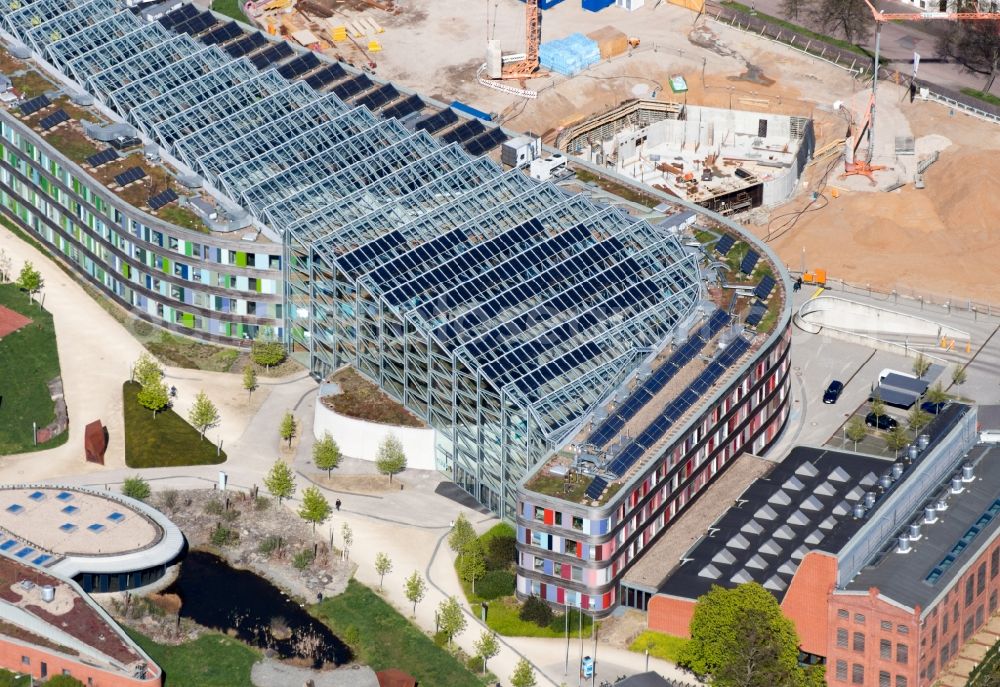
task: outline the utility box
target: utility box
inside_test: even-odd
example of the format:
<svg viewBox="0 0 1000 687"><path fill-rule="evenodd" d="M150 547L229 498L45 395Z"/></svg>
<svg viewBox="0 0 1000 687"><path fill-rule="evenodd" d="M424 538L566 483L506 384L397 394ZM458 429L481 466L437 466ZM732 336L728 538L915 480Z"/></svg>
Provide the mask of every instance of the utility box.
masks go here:
<svg viewBox="0 0 1000 687"><path fill-rule="evenodd" d="M487 44L486 63L486 73L489 78L494 79L499 79L502 75L502 54L500 41L496 40L489 40Z"/></svg>
<svg viewBox="0 0 1000 687"><path fill-rule="evenodd" d="M547 181L555 174L561 170L566 168L567 162L566 157L560 154L555 154L549 157L532 161L529 168L529 176L540 181Z"/></svg>
<svg viewBox="0 0 1000 687"><path fill-rule="evenodd" d="M512 139L502 144L501 149L501 160L503 164L509 167L520 167L537 159L541 156L541 141L539 137L525 136L521 136Z"/></svg>
<svg viewBox="0 0 1000 687"><path fill-rule="evenodd" d="M624 9L628 11L634 11L644 6L645 0L616 0L616 7Z"/></svg>

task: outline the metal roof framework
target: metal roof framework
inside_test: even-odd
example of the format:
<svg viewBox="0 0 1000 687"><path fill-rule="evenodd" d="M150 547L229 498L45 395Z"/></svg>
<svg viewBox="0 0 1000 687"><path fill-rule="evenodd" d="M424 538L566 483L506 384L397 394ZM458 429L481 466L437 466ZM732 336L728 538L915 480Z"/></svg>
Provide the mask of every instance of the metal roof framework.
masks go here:
<svg viewBox="0 0 1000 687"><path fill-rule="evenodd" d="M151 48L173 37L157 23L138 26L130 33L125 34L118 39L108 38L102 42L81 40L81 33L64 39L51 47L64 44L59 50L68 55L71 53L76 55L64 67L67 74L82 84L86 84L89 79L100 72L121 64L135 55ZM115 17L131 16L130 13L118 13Z"/></svg>
<svg viewBox="0 0 1000 687"><path fill-rule="evenodd" d="M92 46L96 43L108 43L113 41L141 28L131 13L127 12L117 12L106 18L90 25L66 38L52 42L46 46L45 52L51 62L64 69L74 59L92 51ZM85 35L86 39L80 40L80 35Z"/></svg>

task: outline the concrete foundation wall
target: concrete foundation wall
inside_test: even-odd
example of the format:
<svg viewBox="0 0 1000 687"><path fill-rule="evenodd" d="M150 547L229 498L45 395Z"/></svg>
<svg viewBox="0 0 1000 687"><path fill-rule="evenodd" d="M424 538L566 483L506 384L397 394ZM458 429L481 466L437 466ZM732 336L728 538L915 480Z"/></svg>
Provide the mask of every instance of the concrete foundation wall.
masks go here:
<svg viewBox="0 0 1000 687"><path fill-rule="evenodd" d="M408 468L427 470L436 470L435 457L435 430L431 428L406 427L380 424L342 415L328 408L317 398L315 403L314 426L314 435L318 440L327 430L336 442L344 455L369 461L374 461L380 444L391 433L399 439L403 446Z"/></svg>
<svg viewBox="0 0 1000 687"><path fill-rule="evenodd" d="M809 332L858 337L868 345L873 345L877 342L898 346L903 345L911 347L936 347L942 338L951 339L964 343L970 341L970 333L937 321L832 296L821 296L810 300L803 304L795 316L795 322L802 329Z"/></svg>

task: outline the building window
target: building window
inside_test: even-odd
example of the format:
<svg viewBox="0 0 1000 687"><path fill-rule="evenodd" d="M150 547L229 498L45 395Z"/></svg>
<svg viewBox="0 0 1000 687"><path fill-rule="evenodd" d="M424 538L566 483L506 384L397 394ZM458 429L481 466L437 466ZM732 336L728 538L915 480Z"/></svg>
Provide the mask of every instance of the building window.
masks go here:
<svg viewBox="0 0 1000 687"><path fill-rule="evenodd" d="M865 635L860 632L855 632L853 636L853 647L854 651L864 652L865 648Z"/></svg>
<svg viewBox="0 0 1000 687"><path fill-rule="evenodd" d="M886 660L891 660L892 654L892 645L891 641L883 638L880 642L880 658Z"/></svg>
<svg viewBox="0 0 1000 687"><path fill-rule="evenodd" d="M968 639L972 635L974 627L973 624L973 618L970 616L964 624L963 629L963 641Z"/></svg>
<svg viewBox="0 0 1000 687"><path fill-rule="evenodd" d="M993 590L990 595L989 600L989 610L992 614L992 612L996 611L998 604L998 594L997 590Z"/></svg>
<svg viewBox="0 0 1000 687"><path fill-rule="evenodd" d="M865 617L864 615L859 613L855 613L854 618L855 623L862 624L866 623L865 622Z"/></svg>
<svg viewBox="0 0 1000 687"><path fill-rule="evenodd" d="M848 631L843 628L837 628L837 638L836 642L838 647L843 648L848 648Z"/></svg>
<svg viewBox="0 0 1000 687"><path fill-rule="evenodd" d="M892 631L892 622L887 620L883 620L880 622L880 626L883 631L890 632Z"/></svg>
<svg viewBox="0 0 1000 687"><path fill-rule="evenodd" d="M900 675L896 675L895 680L895 687L908 687L907 680L905 676Z"/></svg>
<svg viewBox="0 0 1000 687"><path fill-rule="evenodd" d="M966 581L965 588L965 607L969 607L973 603L974 597L974 585L975 581L973 575L970 575Z"/></svg>
<svg viewBox="0 0 1000 687"><path fill-rule="evenodd" d="M838 609L837 613L838 617L838 618L845 619L849 619L850 615L848 610L846 609Z"/></svg>
<svg viewBox="0 0 1000 687"><path fill-rule="evenodd" d="M888 672L884 671L879 671L879 681L878 683L879 687L892 687L891 682L891 676Z"/></svg>
<svg viewBox="0 0 1000 687"><path fill-rule="evenodd" d="M864 685L864 666L856 663L852 665L852 683L856 685Z"/></svg>
<svg viewBox="0 0 1000 687"><path fill-rule="evenodd" d="M534 509L534 520L540 522L544 521L544 507L535 506Z"/></svg>
<svg viewBox="0 0 1000 687"><path fill-rule="evenodd" d="M897 625L896 631L900 634L908 634L909 630L908 626L900 624L901 625ZM936 608L935 611L936 613Z"/></svg>
<svg viewBox="0 0 1000 687"><path fill-rule="evenodd" d="M947 633L949 628L949 617L946 611L945 613L942 614L942 626L941 631L943 635Z"/></svg>
<svg viewBox="0 0 1000 687"><path fill-rule="evenodd" d="M581 531L583 530L583 517L574 516L572 519L572 527L574 530Z"/></svg>
<svg viewBox="0 0 1000 687"><path fill-rule="evenodd" d="M23 656L22 654L21 660L21 664L24 665L30 665L30 658L27 656Z"/></svg>
<svg viewBox="0 0 1000 687"><path fill-rule="evenodd" d="M936 674L936 664L934 660L930 660L927 666L926 675L927 679L932 679Z"/></svg>
<svg viewBox="0 0 1000 687"><path fill-rule="evenodd" d="M554 523L557 527L562 525L562 513L560 512L555 512L554 515Z"/></svg>
<svg viewBox="0 0 1000 687"><path fill-rule="evenodd" d="M847 681L847 665L846 661L842 660L836 660L836 679L842 681Z"/></svg>
<svg viewBox="0 0 1000 687"><path fill-rule="evenodd" d="M578 542L571 540L566 540L565 547L565 552L566 554L575 556L578 555Z"/></svg>
<svg viewBox="0 0 1000 687"><path fill-rule="evenodd" d="M991 552L990 565L990 575L991 579L996 577L999 572L1000 574L1000 546Z"/></svg>
<svg viewBox="0 0 1000 687"><path fill-rule="evenodd" d="M941 649L940 654L940 662L943 667L947 664L950 655L949 651L949 647L946 643Z"/></svg>
<svg viewBox="0 0 1000 687"><path fill-rule="evenodd" d="M986 578L986 563L984 562L980 564L980 565L977 571L977 594L981 594L985 590Z"/></svg>
<svg viewBox="0 0 1000 687"><path fill-rule="evenodd" d="M983 623L984 619L984 608L981 604L976 611L975 620L975 624L976 628L980 627Z"/></svg>
<svg viewBox="0 0 1000 687"><path fill-rule="evenodd" d="M896 659L897 663L904 664L908 664L908 645L900 643L896 645Z"/></svg>
<svg viewBox="0 0 1000 687"><path fill-rule="evenodd" d="M957 655L958 651L958 639L957 634L951 638L950 645L951 655Z"/></svg>

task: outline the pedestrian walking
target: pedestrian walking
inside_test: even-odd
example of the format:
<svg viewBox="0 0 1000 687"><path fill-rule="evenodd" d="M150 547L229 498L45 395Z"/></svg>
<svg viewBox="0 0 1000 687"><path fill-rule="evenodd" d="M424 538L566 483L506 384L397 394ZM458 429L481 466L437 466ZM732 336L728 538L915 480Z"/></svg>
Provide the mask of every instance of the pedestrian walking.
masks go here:
<svg viewBox="0 0 1000 687"><path fill-rule="evenodd" d="M338 498L335 502L335 507L337 511L340 511L341 505L341 500L339 499Z"/></svg>

